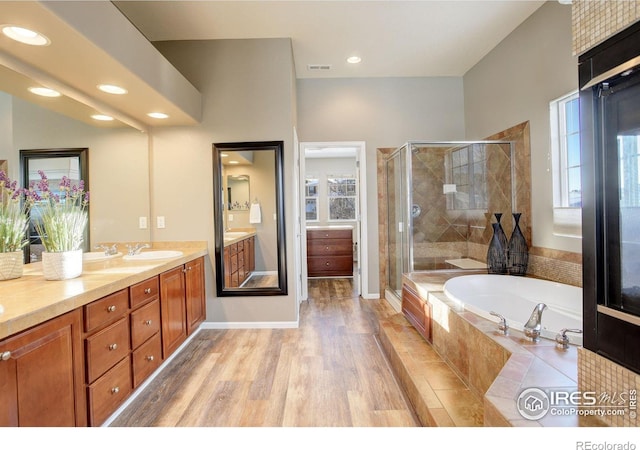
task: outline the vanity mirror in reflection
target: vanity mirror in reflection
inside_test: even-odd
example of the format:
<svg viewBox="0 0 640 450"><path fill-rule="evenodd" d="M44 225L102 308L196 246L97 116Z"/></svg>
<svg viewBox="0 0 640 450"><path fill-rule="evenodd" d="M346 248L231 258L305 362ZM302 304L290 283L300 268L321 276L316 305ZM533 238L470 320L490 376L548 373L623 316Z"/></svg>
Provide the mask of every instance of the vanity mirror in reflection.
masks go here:
<svg viewBox="0 0 640 450"><path fill-rule="evenodd" d="M284 217L283 168L283 141L278 141L258 142L223 143L213 145L215 255L217 296L229 296L287 295Z"/></svg>
<svg viewBox="0 0 640 450"><path fill-rule="evenodd" d="M243 210L249 210L250 206L250 179L248 175L244 174L230 174L226 176L226 183L227 201L226 205L228 210L232 210L236 211Z"/></svg>

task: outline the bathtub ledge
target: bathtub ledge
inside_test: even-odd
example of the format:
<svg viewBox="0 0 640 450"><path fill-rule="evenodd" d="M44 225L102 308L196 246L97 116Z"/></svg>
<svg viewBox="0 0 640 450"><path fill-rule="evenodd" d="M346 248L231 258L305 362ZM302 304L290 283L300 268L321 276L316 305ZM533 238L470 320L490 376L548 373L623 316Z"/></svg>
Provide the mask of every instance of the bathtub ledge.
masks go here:
<svg viewBox="0 0 640 450"><path fill-rule="evenodd" d="M512 330L506 337L497 330L497 323L479 316L450 300L443 292L443 285L451 277L469 274L469 271L446 271L404 275L403 281L415 290L432 308L433 348L473 391L484 399L484 426L553 426L558 427L607 426L596 418L579 416L553 416L549 414L537 421L527 420L517 411L516 404L519 394L528 387L577 389L577 355L580 348L572 345L566 350L559 348L554 341L543 339L537 343L530 342L520 331Z"/></svg>

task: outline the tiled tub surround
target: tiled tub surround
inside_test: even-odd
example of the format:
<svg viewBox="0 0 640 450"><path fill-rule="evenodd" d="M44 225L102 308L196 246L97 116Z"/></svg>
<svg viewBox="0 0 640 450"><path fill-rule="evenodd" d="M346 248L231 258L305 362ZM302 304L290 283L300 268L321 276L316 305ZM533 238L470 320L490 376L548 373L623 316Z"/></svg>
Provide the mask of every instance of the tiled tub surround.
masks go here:
<svg viewBox="0 0 640 450"><path fill-rule="evenodd" d="M466 275L469 271L428 272L416 273L404 277L403 281L432 305L432 324L433 348L476 397L482 399L483 407L482 422L483 426L599 426L605 424L592 417L547 415L538 421L532 421L522 418L516 407L516 400L521 391L527 387L577 389L578 383L578 347L572 346L566 350L559 348L554 341L544 339L534 344L518 331L511 331L506 337L497 330L497 324L467 311L448 299L442 290L447 279L455 276ZM411 398L411 391L416 392L416 385L406 387L409 378L422 376L405 368L405 374L398 377ZM390 326L383 324L380 333L386 333Z"/></svg>

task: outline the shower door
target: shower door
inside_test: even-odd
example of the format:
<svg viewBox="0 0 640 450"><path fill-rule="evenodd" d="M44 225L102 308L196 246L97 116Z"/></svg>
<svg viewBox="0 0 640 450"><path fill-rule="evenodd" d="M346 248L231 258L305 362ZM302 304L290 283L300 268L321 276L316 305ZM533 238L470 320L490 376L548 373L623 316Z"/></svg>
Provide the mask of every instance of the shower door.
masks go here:
<svg viewBox="0 0 640 450"><path fill-rule="evenodd" d="M387 286L400 297L402 288L402 274L408 272L408 242L406 216L406 146L403 146L391 155L386 163L387 215L387 234L388 244L387 259L388 277Z"/></svg>

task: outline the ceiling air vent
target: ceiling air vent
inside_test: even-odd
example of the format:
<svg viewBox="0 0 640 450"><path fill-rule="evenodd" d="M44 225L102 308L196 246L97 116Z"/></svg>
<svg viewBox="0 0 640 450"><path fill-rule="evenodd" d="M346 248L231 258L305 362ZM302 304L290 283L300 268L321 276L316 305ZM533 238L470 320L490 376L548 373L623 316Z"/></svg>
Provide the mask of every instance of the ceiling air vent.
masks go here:
<svg viewBox="0 0 640 450"><path fill-rule="evenodd" d="M326 71L331 69L331 65L327 64L308 64L307 68L311 71Z"/></svg>

